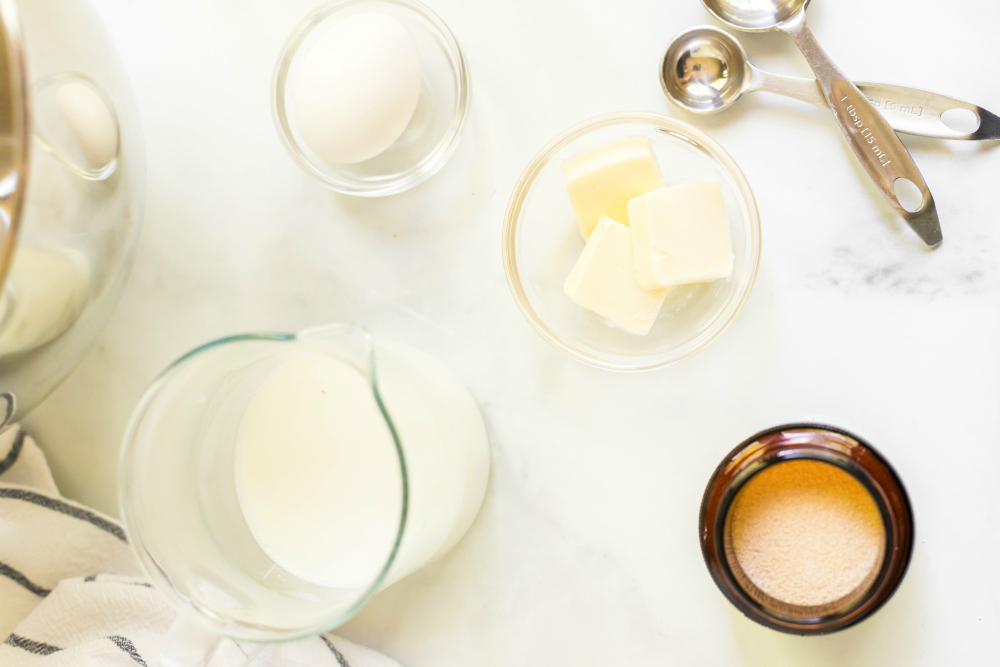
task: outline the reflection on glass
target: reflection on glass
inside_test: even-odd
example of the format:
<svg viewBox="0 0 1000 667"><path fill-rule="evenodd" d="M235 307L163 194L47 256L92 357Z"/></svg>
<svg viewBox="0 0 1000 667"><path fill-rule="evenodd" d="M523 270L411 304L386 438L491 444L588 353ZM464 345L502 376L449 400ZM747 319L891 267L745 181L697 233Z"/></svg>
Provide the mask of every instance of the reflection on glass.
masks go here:
<svg viewBox="0 0 1000 667"><path fill-rule="evenodd" d="M0 302L0 355L14 354L31 350L53 340L69 329L82 312L89 295L91 283L91 270L89 262L80 251L70 248L49 248L23 247L18 250Z"/></svg>
<svg viewBox="0 0 1000 667"><path fill-rule="evenodd" d="M79 175L89 180L104 180L115 172L120 140L118 121L112 104L105 93L93 82L80 74L64 73L45 78L34 86L34 134L41 147L55 156Z"/></svg>

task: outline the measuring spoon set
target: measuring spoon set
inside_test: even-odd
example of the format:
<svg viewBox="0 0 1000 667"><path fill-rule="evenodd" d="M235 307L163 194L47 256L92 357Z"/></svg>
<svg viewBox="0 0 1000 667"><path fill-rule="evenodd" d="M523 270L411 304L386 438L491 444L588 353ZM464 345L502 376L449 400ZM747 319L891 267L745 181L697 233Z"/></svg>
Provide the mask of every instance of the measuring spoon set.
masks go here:
<svg viewBox="0 0 1000 667"><path fill-rule="evenodd" d="M778 0L766 3L746 3L735 0L702 0L709 12L733 29L754 32L778 30L790 36L804 55L817 78L811 79L776 75L754 67L739 41L727 32L711 26L698 26L685 31L671 41L660 62L660 81L666 95L681 108L696 114L711 114L729 108L744 92L767 91L831 109L849 147L884 197L928 246L936 246L943 238L932 193L896 132L946 139L969 140L1000 140L1000 117L976 105L939 94L904 86L850 81L822 49L805 22L806 0Z"/></svg>

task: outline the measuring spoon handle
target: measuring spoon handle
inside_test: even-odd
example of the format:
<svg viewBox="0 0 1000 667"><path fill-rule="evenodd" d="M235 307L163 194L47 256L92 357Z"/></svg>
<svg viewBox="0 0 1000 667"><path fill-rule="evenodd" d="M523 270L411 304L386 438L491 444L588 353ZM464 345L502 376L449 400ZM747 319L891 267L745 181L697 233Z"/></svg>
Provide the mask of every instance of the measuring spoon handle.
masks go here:
<svg viewBox="0 0 1000 667"><path fill-rule="evenodd" d="M891 125L897 131L912 134L945 139L968 140L1000 140L1000 117L976 105L943 95L914 88L890 84L857 82L856 86ZM942 118L943 113L956 109L971 111L979 120L978 128L972 132L960 132L946 125Z"/></svg>
<svg viewBox="0 0 1000 667"><path fill-rule="evenodd" d="M827 102L816 80L812 78L803 78L774 74L758 68L750 63L750 84L746 90L749 92L764 91L795 99L820 107L827 108Z"/></svg>
<svg viewBox="0 0 1000 667"><path fill-rule="evenodd" d="M828 106L832 110L846 140L857 158L885 198L926 244L930 247L941 242L942 234L933 198L927 185L906 149L887 122L860 91L829 58L806 25L804 11L780 26L794 40L811 66ZM921 196L920 207L911 212L900 204L895 192L895 184L898 179L908 180L917 187Z"/></svg>
<svg viewBox="0 0 1000 667"><path fill-rule="evenodd" d="M886 120L895 131L934 138L957 140L1000 140L1000 117L979 106L946 96L924 90L891 84L855 82L857 87ZM751 83L748 90L769 92L798 100L824 108L828 106L816 79L784 76L761 70L751 65ZM950 127L942 120L942 114L953 109L963 109L974 113L979 120L978 128L972 132L961 132Z"/></svg>

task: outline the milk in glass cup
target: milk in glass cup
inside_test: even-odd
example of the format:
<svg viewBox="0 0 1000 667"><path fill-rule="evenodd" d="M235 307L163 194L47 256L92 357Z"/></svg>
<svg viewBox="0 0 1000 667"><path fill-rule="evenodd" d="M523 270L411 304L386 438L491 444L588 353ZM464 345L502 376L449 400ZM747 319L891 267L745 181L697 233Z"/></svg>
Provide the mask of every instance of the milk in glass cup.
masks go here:
<svg viewBox="0 0 1000 667"><path fill-rule="evenodd" d="M317 635L347 621L373 594L448 551L465 533L479 509L487 483L490 455L480 410L464 386L435 360L406 346L373 343L364 328L343 323L290 334L248 334L215 341L190 352L167 369L148 390L133 413L125 435L119 473L121 511L128 533L149 576L181 609L160 659L163 665L239 664L247 662L267 643Z"/></svg>

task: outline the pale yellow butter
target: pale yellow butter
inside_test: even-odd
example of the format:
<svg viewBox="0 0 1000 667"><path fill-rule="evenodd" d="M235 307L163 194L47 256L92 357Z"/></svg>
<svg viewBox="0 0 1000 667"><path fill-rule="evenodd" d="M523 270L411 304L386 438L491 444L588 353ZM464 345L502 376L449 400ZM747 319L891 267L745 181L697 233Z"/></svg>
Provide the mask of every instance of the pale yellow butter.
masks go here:
<svg viewBox="0 0 1000 667"><path fill-rule="evenodd" d="M629 332L644 335L649 332L664 301L666 289L647 290L638 283L634 266L632 242L628 227L607 217L602 217L595 227L580 257L574 266L564 285L564 291L574 302L606 318Z"/></svg>
<svg viewBox="0 0 1000 667"><path fill-rule="evenodd" d="M733 269L732 241L721 190L715 183L694 183L658 189L630 200L627 207L635 256L635 266L639 283L648 290L680 284L703 282L728 277Z"/></svg>
<svg viewBox="0 0 1000 667"><path fill-rule="evenodd" d="M599 147L575 156L566 161L563 166L567 190L583 236L587 240L601 216L606 216L627 224L627 204L630 199L664 186L650 141L642 137L633 137Z"/></svg>

